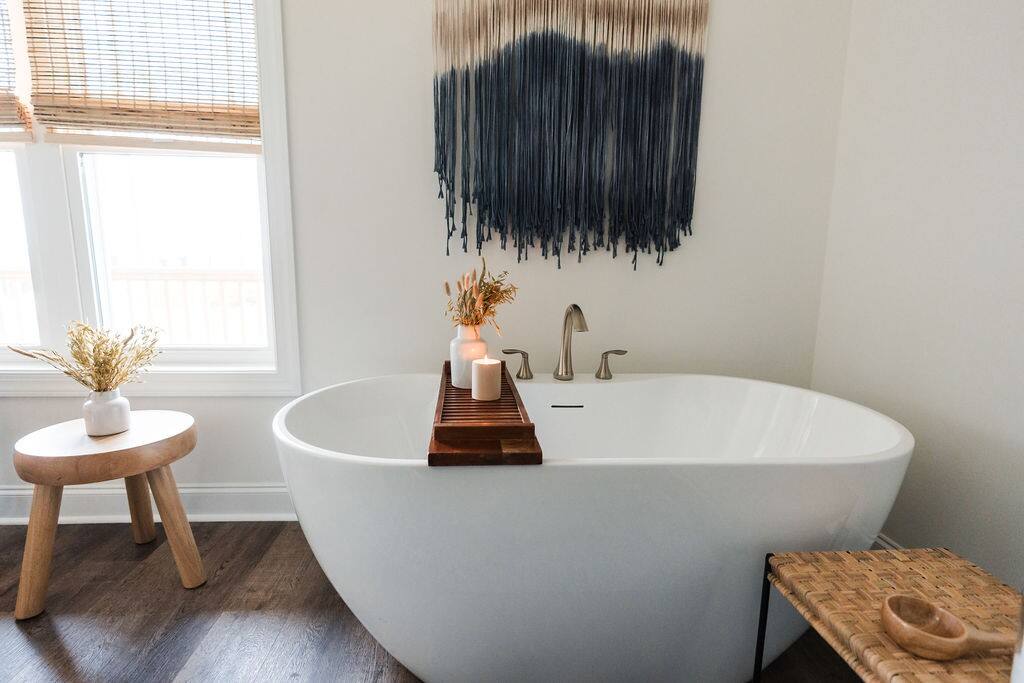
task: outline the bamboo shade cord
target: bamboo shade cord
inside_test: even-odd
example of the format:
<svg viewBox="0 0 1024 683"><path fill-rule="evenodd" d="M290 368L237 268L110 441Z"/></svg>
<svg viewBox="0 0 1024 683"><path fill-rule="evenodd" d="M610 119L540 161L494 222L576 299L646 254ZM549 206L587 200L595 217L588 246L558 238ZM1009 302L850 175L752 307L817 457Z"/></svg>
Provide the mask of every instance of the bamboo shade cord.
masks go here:
<svg viewBox="0 0 1024 683"><path fill-rule="evenodd" d="M435 165L449 241L458 233L464 251L469 249L471 223L475 223L474 248L497 236L504 249L510 239L522 260L530 247L539 247L544 258L577 250L578 257L599 247L617 254L620 244L630 253L657 253L659 263L691 231L704 52L709 0L435 0Z"/></svg>
<svg viewBox="0 0 1024 683"><path fill-rule="evenodd" d="M975 627L986 630L1016 633L1021 597L1016 590L1003 584L980 568L945 549L917 549L850 552L806 552L777 554L770 559L771 581L808 621L865 681L916 683L954 681L1009 681L1013 653L999 651L943 662L918 658L903 650L885 633L880 620L880 609L883 599L894 592L914 595L936 603Z"/></svg>
<svg viewBox="0 0 1024 683"><path fill-rule="evenodd" d="M0 1L0 131L23 130L28 128L29 118L24 107L16 95L15 84L15 66L10 23L6 2Z"/></svg>
<svg viewBox="0 0 1024 683"><path fill-rule="evenodd" d="M254 0L24 0L29 59L32 75L32 102L34 117L51 131L79 133L83 132L152 133L196 137L256 141L260 138L259 89L256 46Z"/></svg>

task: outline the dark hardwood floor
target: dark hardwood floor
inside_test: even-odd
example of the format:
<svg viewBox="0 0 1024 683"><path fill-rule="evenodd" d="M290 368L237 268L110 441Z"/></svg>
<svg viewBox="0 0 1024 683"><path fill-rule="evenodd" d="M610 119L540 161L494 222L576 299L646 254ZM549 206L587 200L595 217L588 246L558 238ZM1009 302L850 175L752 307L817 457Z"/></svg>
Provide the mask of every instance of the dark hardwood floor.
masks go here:
<svg viewBox="0 0 1024 683"><path fill-rule="evenodd" d="M32 620L14 622L13 615L25 527L0 526L0 681L258 681L269 680L352 681L416 681L415 677L376 643L329 585L296 523L193 523L194 533L208 572L208 582L197 590L182 590L161 528L155 542L136 547L126 524L66 525L58 529L47 611ZM810 631L767 669L762 679L767 683L858 680L822 640Z"/></svg>

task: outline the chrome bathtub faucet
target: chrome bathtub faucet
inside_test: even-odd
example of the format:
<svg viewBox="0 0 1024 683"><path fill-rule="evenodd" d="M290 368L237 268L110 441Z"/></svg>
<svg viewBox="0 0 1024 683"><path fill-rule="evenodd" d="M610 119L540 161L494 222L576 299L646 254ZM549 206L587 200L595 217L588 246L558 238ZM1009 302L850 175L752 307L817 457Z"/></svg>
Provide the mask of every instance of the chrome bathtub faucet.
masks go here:
<svg viewBox="0 0 1024 683"><path fill-rule="evenodd" d="M581 308L575 304L571 304L566 309L563 320L561 344L558 367L553 375L556 380L571 381L574 376L572 362L572 334L574 330L580 332L588 332L588 327Z"/></svg>

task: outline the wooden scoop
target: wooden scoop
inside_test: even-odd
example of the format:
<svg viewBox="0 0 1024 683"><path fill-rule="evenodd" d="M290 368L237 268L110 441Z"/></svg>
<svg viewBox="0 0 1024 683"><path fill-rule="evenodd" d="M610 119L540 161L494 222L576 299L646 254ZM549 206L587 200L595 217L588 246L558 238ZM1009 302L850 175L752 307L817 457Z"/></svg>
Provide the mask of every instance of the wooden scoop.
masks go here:
<svg viewBox="0 0 1024 683"><path fill-rule="evenodd" d="M885 630L891 638L903 648L917 656L934 660L952 660L969 654L995 649L1016 647L1017 638L1012 634L982 631L966 625L958 617L930 602L914 597L902 595L891 595L886 598L881 607L881 619Z"/></svg>

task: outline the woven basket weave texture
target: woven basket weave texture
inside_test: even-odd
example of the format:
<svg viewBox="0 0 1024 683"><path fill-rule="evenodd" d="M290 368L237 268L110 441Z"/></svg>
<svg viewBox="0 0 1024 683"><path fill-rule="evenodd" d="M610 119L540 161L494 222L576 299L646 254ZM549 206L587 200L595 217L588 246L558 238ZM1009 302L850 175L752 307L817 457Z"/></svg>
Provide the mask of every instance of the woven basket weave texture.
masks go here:
<svg viewBox="0 0 1024 683"><path fill-rule="evenodd" d="M884 631L880 619L880 607L884 598L893 593L913 595L932 601L978 629L1016 633L1022 596L980 568L946 549L914 549L849 552L802 552L779 554L770 558L771 581L863 680L908 683L943 683L955 681L1009 681L1013 654L1008 650L970 656L947 663L918 658L901 649Z"/></svg>

